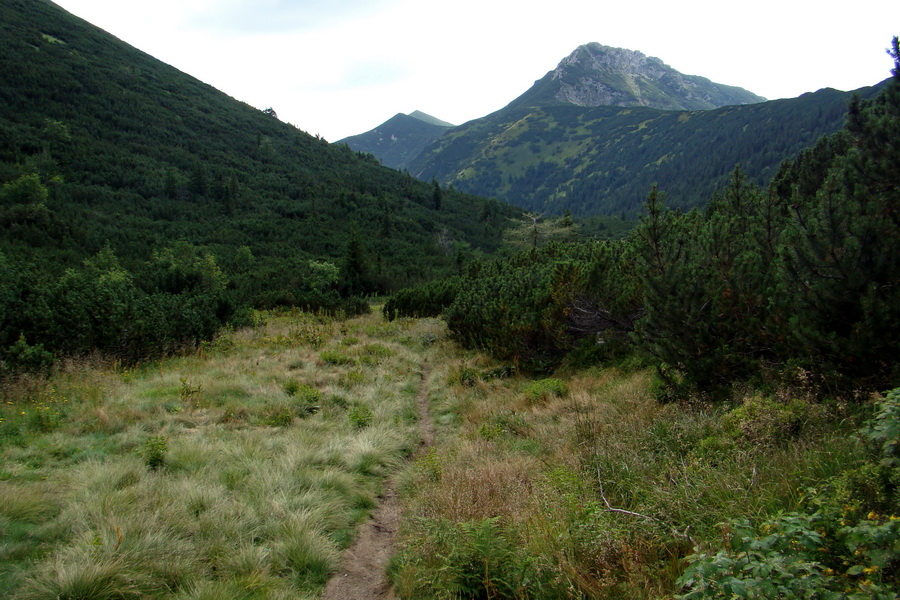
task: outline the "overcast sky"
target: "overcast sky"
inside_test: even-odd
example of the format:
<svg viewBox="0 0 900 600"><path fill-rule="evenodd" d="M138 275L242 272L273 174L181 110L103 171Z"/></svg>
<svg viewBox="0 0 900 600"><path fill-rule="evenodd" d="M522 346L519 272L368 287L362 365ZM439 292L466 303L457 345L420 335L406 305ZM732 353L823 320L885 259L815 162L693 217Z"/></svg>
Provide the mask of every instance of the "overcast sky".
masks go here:
<svg viewBox="0 0 900 600"><path fill-rule="evenodd" d="M59 5L147 53L259 109L273 107L282 120L332 141L371 129L397 113L419 110L457 125L502 108L550 70L579 45L592 42L635 50L657 57L683 73L707 77L715 82L739 86L770 99L796 96L825 87L849 90L873 84L889 76L892 62L885 52L893 35L900 34L900 0L857 0L850 2L795 0L682 0L549 0L545 2L478 0L430 1L414 0L55 0Z"/></svg>

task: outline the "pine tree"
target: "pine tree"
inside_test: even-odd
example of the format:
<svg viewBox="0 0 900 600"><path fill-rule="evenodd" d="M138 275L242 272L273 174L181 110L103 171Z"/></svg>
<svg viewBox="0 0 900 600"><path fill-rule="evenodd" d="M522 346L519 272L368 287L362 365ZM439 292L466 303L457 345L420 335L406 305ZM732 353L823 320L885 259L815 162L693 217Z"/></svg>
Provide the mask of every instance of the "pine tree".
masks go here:
<svg viewBox="0 0 900 600"><path fill-rule="evenodd" d="M808 357L813 368L844 378L864 380L874 387L896 384L900 351L895 340L900 339L900 54L895 37L890 55L895 59L894 77L882 94L871 102L853 101L848 116L849 145L845 153L837 157L819 189L813 195L793 194L794 217L785 239L785 288L795 299L793 310L793 331L797 351Z"/></svg>
<svg viewBox="0 0 900 600"><path fill-rule="evenodd" d="M443 193L440 186L436 180L432 180L432 208L437 211L441 210L443 198Z"/></svg>

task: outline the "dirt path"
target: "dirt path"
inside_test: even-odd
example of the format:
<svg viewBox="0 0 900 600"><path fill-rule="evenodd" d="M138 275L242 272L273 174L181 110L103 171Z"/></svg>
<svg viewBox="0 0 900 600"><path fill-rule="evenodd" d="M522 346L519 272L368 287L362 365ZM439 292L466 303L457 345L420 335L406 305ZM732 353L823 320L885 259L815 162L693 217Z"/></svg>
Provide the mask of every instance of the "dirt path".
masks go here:
<svg viewBox="0 0 900 600"><path fill-rule="evenodd" d="M395 483L392 479L387 484L384 495L379 499L379 504L370 520L361 526L356 539L352 546L345 552L337 573L328 582L321 600L397 600L385 576L388 559L393 555L396 535L401 516L399 502L395 488ZM434 425L429 415L427 402L430 367L426 362L422 368L420 388L416 398L422 442L419 452L433 444Z"/></svg>

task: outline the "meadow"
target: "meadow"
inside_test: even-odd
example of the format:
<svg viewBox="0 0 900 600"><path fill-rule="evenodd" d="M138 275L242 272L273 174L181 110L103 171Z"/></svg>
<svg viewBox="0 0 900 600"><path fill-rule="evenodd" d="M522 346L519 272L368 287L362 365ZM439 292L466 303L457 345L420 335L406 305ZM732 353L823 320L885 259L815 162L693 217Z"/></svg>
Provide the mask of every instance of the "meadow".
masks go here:
<svg viewBox="0 0 900 600"><path fill-rule="evenodd" d="M679 579L697 555L730 549L737 537L733 519L744 518L759 526L802 508L816 490L867 463L871 451L856 430L872 415L875 398L847 400L816 398L802 371L781 389L764 392L736 387L727 402L658 402L658 375L635 356L595 368L562 368L548 376L529 376L480 352L462 350L439 319L383 319L378 312L346 320L286 310L256 314L253 327L226 332L197 351L132 368L97 360L72 361L48 376L21 377L4 382L0 434L0 595L18 600L156 598L203 600L317 598L388 484L399 494L403 518L387 574L397 597L406 599L497 598L667 598L686 592ZM893 577L876 566L896 560L896 552L872 557L865 551L859 560L871 561L840 580L841 585L890 593ZM886 544L897 540L896 513L877 514L855 500L840 519L889 529ZM422 430L415 398L426 395L435 440L421 451Z"/></svg>
<svg viewBox="0 0 900 600"><path fill-rule="evenodd" d="M421 355L437 334L434 321L383 323L373 317L343 321L297 312L258 315L255 327L225 334L191 354L131 368L81 359L49 377L25 377L5 382L0 439L2 458L0 477L0 596L17 598L315 598L359 524L374 506L386 474L396 468L417 444L415 397L420 381Z"/></svg>

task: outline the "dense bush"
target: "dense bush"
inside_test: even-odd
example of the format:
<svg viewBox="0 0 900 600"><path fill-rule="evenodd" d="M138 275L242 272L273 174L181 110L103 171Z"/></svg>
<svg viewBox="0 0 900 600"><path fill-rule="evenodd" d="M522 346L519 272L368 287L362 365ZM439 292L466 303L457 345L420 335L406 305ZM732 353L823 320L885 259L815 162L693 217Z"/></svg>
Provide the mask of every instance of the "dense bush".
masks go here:
<svg viewBox="0 0 900 600"><path fill-rule="evenodd" d="M699 553L689 558L691 563L678 581L687 591L679 597L685 600L713 598L861 598L884 599L894 598L900 583L900 519L897 514L900 498L900 389L895 389L880 403L876 415L859 433L872 452L868 461L846 472L820 488L806 491L804 510L780 515L756 526L746 519L739 519L723 525L724 548L714 554Z"/></svg>
<svg viewBox="0 0 900 600"><path fill-rule="evenodd" d="M627 239L603 243L555 244L473 267L458 280L405 291L388 302L388 315L442 314L455 337L468 347L483 348L534 370L555 367L580 342L576 363L588 357L607 357L598 346L627 344L652 356L659 368L661 397L675 399L694 392L715 393L743 380L769 383L802 372L825 390L879 390L900 383L900 227L900 59L894 41L895 75L876 99L851 103L847 128L784 164L767 190L748 183L738 167L729 185L713 197L705 209L683 213L666 208L663 194L652 189L639 225Z"/></svg>

